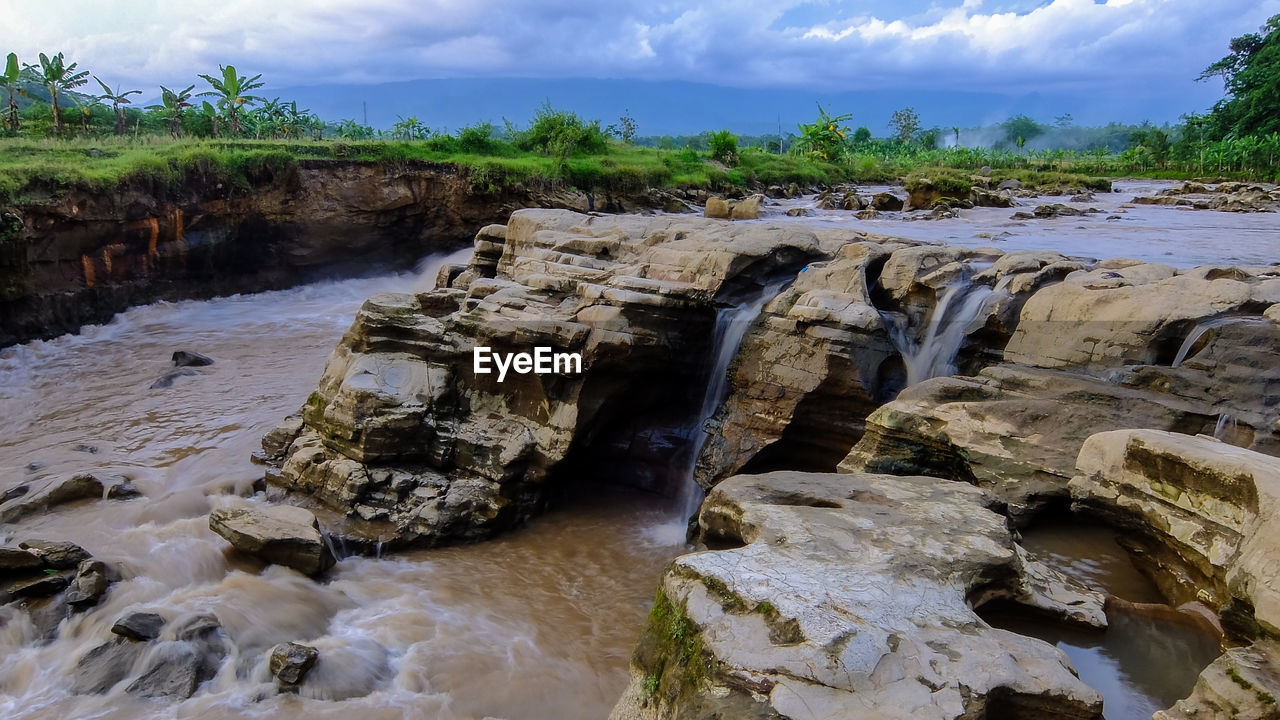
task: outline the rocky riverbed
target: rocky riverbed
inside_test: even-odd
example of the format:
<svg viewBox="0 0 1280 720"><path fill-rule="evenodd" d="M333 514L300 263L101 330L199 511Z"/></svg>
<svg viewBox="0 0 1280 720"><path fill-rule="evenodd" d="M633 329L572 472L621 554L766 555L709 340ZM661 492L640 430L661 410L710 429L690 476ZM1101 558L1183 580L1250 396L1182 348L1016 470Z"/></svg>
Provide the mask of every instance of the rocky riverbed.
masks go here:
<svg viewBox="0 0 1280 720"><path fill-rule="evenodd" d="M245 574L333 600L315 621L250 640L255 623L215 604L213 627L174 615L155 640L104 636L128 607L115 600L137 582L127 565L104 597L114 617L88 609L97 640L75 660L153 642L105 692L137 696L173 687L152 666L165 651L190 658L180 694L221 699L282 710L291 695L326 702L361 696L402 703L401 691L443 693L445 678L409 682L410 655L430 666L439 647L366 630L351 638L328 622L356 602L386 602L343 581L387 561L352 556L448 557L461 549L434 547L516 533L467 548L497 548L553 517L568 497L608 496L624 486L670 497L707 495L689 528L693 547L645 586L659 589L646 623L637 615L629 638L640 637L611 702L614 718L1109 717L1106 694L1080 680L1067 653L1040 639L992 626L983 613L1013 610L1087 632L1103 634L1123 599L1038 557L1020 544L1020 533L1051 513L1074 512L1114 527L1136 566L1160 586L1159 600L1124 608L1164 622L1196 623L1230 650L1207 668L1167 717L1268 717L1275 712L1277 610L1271 501L1280 446L1280 265L1230 264L1189 267L1051 251L931 244L828 223L584 214L562 210L522 210L476 234L472 253L444 263L421 287L369 297L333 351L313 392L263 439L264 486L248 478L234 489L254 499L205 501L189 520ZM474 348L516 352L537 345L582 355L582 372L497 376L474 372ZM52 484L7 496L1 511L48 512ZM627 525L624 536L652 561L678 552ZM450 711L454 717L522 716L511 708ZM54 645L75 634L74 618L49 628ZM332 675L335 658L357 658L355 674ZM464 634L485 624L463 614L454 631ZM148 498L160 489L144 480L133 484Z"/></svg>

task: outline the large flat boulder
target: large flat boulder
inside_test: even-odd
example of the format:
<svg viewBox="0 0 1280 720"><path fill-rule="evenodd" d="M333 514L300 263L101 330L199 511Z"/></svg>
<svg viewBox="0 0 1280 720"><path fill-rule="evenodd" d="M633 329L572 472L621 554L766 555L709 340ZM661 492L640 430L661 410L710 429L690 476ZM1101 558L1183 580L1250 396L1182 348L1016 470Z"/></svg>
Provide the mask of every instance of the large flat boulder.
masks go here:
<svg viewBox="0 0 1280 720"><path fill-rule="evenodd" d="M299 507L284 505L219 508L211 512L209 518L209 528L224 538L237 550L257 557L269 563L286 566L308 575L317 575L335 565L335 559L319 530L317 519L311 511Z"/></svg>
<svg viewBox="0 0 1280 720"><path fill-rule="evenodd" d="M1045 642L990 627L974 613L974 606L995 598L1023 603L1071 622L1105 625L1101 596L1078 587L1030 559L1015 543L1003 517L988 509L991 499L975 487L931 478L779 472L726 479L710 493L699 515L704 539L711 547L728 547L678 557L665 575L647 628L633 657L632 682L611 718L936 718L1026 716L1049 718L1101 718L1102 698L1077 678L1064 653Z"/></svg>

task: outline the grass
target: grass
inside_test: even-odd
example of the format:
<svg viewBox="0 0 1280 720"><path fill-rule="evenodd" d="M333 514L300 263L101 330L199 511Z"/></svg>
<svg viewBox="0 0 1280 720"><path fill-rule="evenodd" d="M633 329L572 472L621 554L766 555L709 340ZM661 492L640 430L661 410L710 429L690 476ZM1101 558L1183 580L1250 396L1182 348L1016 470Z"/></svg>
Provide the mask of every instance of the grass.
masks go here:
<svg viewBox="0 0 1280 720"><path fill-rule="evenodd" d="M518 149L512 144L493 140L481 153L454 137L446 136L423 141L179 140L150 136L141 138L108 138L64 140L15 138L0 140L0 202L25 202L77 189L108 190L122 184L155 191L174 190L195 179L228 184L233 191L244 191L295 172L301 162L346 162L388 164L445 163L463 167L476 192L496 192L508 187L565 186L592 192L633 192L652 187L725 189L729 187L797 183L803 185L828 184L854 179L849 169L800 157L772 155L757 151L742 152L739 166L727 169L692 151L669 151L611 143L604 154L557 157Z"/></svg>
<svg viewBox="0 0 1280 720"><path fill-rule="evenodd" d="M684 608L676 605L659 589L635 657L636 665L645 672L643 687L648 698L668 702L680 697L690 697L714 672L713 662L704 649L700 629L686 614Z"/></svg>
<svg viewBox="0 0 1280 720"><path fill-rule="evenodd" d="M34 202L75 190L106 191L123 185L158 194L195 185L206 187L221 184L231 192L246 192L265 184L291 181L301 166L337 162L389 165L448 164L462 168L474 192L494 194L510 188L570 188L599 193L643 192L646 188L700 188L718 193L734 187L760 189L772 186L829 186L844 182L891 183L906 175L907 189L926 176L948 195L964 196L975 181L974 170L928 165L907 159L855 155L838 164L798 155L775 155L753 147L741 148L732 167L692 150L666 150L609 142L603 152L554 156L495 139L481 141L467 135L439 136L424 140L176 140L163 136L81 138L65 140L14 138L0 139L0 204ZM1109 190L1109 179L1078 173L1014 168L993 170L988 178L992 184L1014 177L1030 188L1073 188Z"/></svg>

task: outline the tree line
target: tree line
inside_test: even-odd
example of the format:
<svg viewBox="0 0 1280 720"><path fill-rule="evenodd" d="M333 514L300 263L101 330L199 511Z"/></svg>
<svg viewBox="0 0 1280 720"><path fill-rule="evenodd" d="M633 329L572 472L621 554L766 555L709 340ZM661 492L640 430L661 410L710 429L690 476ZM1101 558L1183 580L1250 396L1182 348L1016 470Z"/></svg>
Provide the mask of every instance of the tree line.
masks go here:
<svg viewBox="0 0 1280 720"><path fill-rule="evenodd" d="M138 109L130 96L143 95L143 90L112 86L59 53L51 55L40 52L37 63L21 63L16 53L8 53L0 83L4 93L4 130L12 136L22 133L63 137L77 131L83 136L108 130L116 135L166 132L173 136L286 138L321 137L327 125L310 110L298 108L297 103L265 98L254 93L264 86L260 75L242 76L233 65L219 66L218 73L197 75L208 87L199 93L195 83L179 89L159 87L160 102ZM92 80L103 92L99 94L83 90Z"/></svg>

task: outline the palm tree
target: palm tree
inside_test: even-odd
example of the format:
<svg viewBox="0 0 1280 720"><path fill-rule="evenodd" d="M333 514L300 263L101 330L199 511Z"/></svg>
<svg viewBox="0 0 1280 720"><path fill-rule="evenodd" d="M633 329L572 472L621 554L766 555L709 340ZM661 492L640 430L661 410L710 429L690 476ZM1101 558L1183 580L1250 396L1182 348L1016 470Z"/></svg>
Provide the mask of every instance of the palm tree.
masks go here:
<svg viewBox="0 0 1280 720"><path fill-rule="evenodd" d="M142 90L135 90L123 91L120 87L114 91L99 78L94 75L94 80L102 87L104 94L98 99L111 101L116 118L115 135L123 135L125 128L125 115L121 105L131 104L128 95L141 94Z"/></svg>
<svg viewBox="0 0 1280 720"><path fill-rule="evenodd" d="M190 100L195 86L193 85L179 91L174 91L162 86L162 104L149 106L145 109L158 111L168 119L172 136L176 138L181 136L180 120L183 112L186 108L192 107Z"/></svg>
<svg viewBox="0 0 1280 720"><path fill-rule="evenodd" d="M262 74L251 77L239 76L234 66L220 66L222 77L218 78L208 75L199 75L214 89L198 94L202 96L217 96L219 105L227 110L231 133L238 134L243 130L239 118L239 108L264 100L263 98L246 94L251 91L263 87L263 83L258 81Z"/></svg>
<svg viewBox="0 0 1280 720"><path fill-rule="evenodd" d="M55 134L62 135L63 123L58 100L58 92L67 92L76 87L86 84L90 73L86 71L76 72L77 63L65 64L64 54L60 52L52 58L43 53L39 54L40 67L28 65L37 75L41 83L49 91L54 123Z"/></svg>
<svg viewBox="0 0 1280 720"><path fill-rule="evenodd" d="M0 75L0 85L5 88L7 100L7 123L11 131L17 132L19 128L18 111L16 96L23 93L18 84L21 78L21 69L19 65L18 58L15 53L8 53L4 73Z"/></svg>

